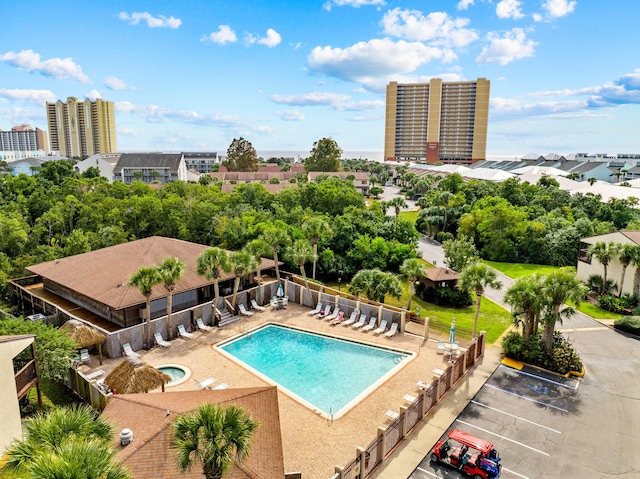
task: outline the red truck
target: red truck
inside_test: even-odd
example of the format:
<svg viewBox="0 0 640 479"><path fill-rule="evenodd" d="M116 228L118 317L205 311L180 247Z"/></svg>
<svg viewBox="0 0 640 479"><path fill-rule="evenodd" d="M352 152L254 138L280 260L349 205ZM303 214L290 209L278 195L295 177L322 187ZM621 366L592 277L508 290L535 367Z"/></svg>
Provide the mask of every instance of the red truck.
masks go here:
<svg viewBox="0 0 640 479"><path fill-rule="evenodd" d="M476 437L459 430L452 430L445 440L440 440L435 446L431 453L431 460L434 462L440 462L451 466L476 479L499 479L502 467L500 463L500 458L492 443Z"/></svg>

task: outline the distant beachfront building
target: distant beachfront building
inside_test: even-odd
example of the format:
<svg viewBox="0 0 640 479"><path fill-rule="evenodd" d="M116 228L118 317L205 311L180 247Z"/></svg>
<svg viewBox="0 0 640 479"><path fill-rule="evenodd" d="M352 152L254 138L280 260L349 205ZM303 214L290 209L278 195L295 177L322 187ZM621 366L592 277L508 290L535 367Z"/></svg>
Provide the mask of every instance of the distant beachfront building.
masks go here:
<svg viewBox="0 0 640 479"><path fill-rule="evenodd" d="M34 151L47 149L47 141L46 132L37 128L33 129L30 125L21 125L12 127L11 131L6 131L0 130L0 151Z"/></svg>
<svg viewBox="0 0 640 479"><path fill-rule="evenodd" d="M97 153L113 153L117 152L114 103L100 99L79 101L76 97L68 97L66 103L59 100L54 103L46 102L47 117L50 141L50 149L58 151L63 157L88 157Z"/></svg>
<svg viewBox="0 0 640 479"><path fill-rule="evenodd" d="M188 169L201 174L206 174L215 170L214 165L218 165L221 163L221 159L217 154L217 152L182 152L184 160Z"/></svg>
<svg viewBox="0 0 640 479"><path fill-rule="evenodd" d="M422 161L432 164L438 162L464 164L469 164L486 159L486 149L490 88L490 81L482 77L474 81L454 82L445 82L435 77L429 83L405 84L390 82L387 86L384 154L385 160Z"/></svg>

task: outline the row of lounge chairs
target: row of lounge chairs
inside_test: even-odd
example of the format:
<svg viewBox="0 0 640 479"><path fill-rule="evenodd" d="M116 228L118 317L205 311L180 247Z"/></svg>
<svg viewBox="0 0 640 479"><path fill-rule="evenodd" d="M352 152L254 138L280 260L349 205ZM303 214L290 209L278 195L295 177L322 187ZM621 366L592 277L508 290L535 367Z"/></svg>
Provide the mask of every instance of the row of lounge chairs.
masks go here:
<svg viewBox="0 0 640 479"><path fill-rule="evenodd" d="M195 335L192 333L187 331L182 323L177 326L178 334L181 338L188 339L192 339ZM157 345L166 348L171 346L171 342L164 339L160 333L156 332L154 335L154 339ZM140 354L136 353L131 347L130 343L125 343L122 345L123 351L125 356L133 357L135 358L140 357ZM204 323L201 317L196 320L196 329L203 331L209 331L213 329L213 327L205 324Z"/></svg>
<svg viewBox="0 0 640 479"><path fill-rule="evenodd" d="M330 320L329 324L336 325L350 326L355 329L359 329L364 332L371 331L374 335L382 334L390 338L396 335L398 331L398 323L392 323L389 329L387 329L388 321L383 320L378 327L376 317L371 317L367 323L367 315L363 314L357 309L353 311L348 319L345 319L344 312L340 311L339 306L335 306L332 313L330 304L323 307L322 303L318 303L315 308L307 314L314 315L317 319Z"/></svg>

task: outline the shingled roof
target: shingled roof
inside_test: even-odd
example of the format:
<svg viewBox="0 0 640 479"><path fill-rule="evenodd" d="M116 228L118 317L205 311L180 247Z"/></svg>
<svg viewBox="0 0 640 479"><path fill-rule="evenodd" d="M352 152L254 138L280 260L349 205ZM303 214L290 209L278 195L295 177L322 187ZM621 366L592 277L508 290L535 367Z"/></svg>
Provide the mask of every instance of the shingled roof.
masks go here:
<svg viewBox="0 0 640 479"><path fill-rule="evenodd" d="M120 173L123 168L167 168L172 171L177 171L182 159L182 154L148 153L128 153L126 154L122 154L114 169L114 174Z"/></svg>
<svg viewBox="0 0 640 479"><path fill-rule="evenodd" d="M202 478L202 468L197 466L187 473L180 473L175 465L174 452L171 448L172 422L178 415L195 410L198 406L207 402L226 405L234 404L243 408L260 424L253 437L248 458L243 463L233 466L228 476L233 478L272 479L284 478L284 464L277 395L277 388L273 386L264 387L137 394L125 394L111 396L102 416L116 427L116 435L114 446L118 451L117 457L130 471L134 479L159 478ZM134 440L126 446L121 446L117 436L124 427L133 431Z"/></svg>
<svg viewBox="0 0 640 479"><path fill-rule="evenodd" d="M185 274L176 284L174 294L199 288L211 284L205 277L197 274L197 257L210 246L165 237L155 236L55 260L28 267L27 270L46 279L104 304L116 310L143 303L145 299L138 288L128 285L129 279L140 267L157 265L169 257L177 257L186 264ZM151 300L166 296L167 292L162 286L153 288ZM273 260L262 258L261 269L266 269L276 267ZM223 273L220 280L234 278L232 273Z"/></svg>

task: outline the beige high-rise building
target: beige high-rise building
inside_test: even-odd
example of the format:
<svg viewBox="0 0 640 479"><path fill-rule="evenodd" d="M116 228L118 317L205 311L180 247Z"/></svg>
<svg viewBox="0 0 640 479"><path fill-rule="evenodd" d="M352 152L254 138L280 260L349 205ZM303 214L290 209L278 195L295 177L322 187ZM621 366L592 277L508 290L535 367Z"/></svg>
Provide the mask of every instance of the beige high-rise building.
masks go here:
<svg viewBox="0 0 640 479"><path fill-rule="evenodd" d="M100 99L93 101L87 99L80 101L74 97L68 97L66 103L59 100L54 103L47 102L46 106L51 150L57 150L61 156L72 157L86 157L99 153L117 153L114 103Z"/></svg>
<svg viewBox="0 0 640 479"><path fill-rule="evenodd" d="M393 81L387 85L384 157L388 160L398 160L455 163L467 164L486 159L486 148L490 87L490 81L480 77L476 81L454 82L445 82L435 77L429 83L409 84L399 84Z"/></svg>

